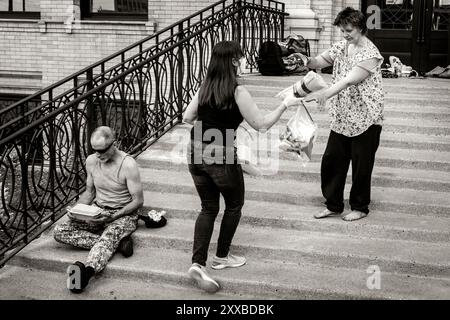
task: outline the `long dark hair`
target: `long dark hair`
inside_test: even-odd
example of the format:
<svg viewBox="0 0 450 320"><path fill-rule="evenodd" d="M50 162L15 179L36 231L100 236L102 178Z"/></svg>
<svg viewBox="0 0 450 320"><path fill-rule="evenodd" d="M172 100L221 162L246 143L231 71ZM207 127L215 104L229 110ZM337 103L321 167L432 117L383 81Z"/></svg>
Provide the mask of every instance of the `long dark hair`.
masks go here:
<svg viewBox="0 0 450 320"><path fill-rule="evenodd" d="M243 54L239 44L233 41L223 41L216 44L213 49L211 59L207 70L206 77L200 88L199 95L199 106L206 105L223 110L232 108L234 99L234 94L237 84L237 67L233 65L233 59L238 60L243 56Z"/></svg>

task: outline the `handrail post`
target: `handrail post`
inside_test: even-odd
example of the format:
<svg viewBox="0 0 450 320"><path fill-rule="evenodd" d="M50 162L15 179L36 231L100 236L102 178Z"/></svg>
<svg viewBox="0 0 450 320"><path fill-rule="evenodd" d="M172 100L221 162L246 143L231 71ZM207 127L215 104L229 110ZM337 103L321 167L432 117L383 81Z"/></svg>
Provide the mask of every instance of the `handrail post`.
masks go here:
<svg viewBox="0 0 450 320"><path fill-rule="evenodd" d="M73 116L74 122L72 128L72 137L74 145L74 148L72 156L73 161L72 166L72 170L74 174L75 189L78 195L80 189L78 176L79 168L78 155L80 151L80 147L79 138L80 136L78 127L80 126L78 118L78 104L73 109ZM74 77L74 88L78 87L78 77ZM73 95L75 100L78 96L78 92L76 88Z"/></svg>
<svg viewBox="0 0 450 320"><path fill-rule="evenodd" d="M28 179L28 173L27 144L26 137L21 138L21 154L19 158L21 169L21 189L20 204L17 210L17 214L21 213L24 215L23 220L23 225L25 234L23 239L25 243L28 243L28 218L27 201ZM26 104L22 104L21 107L22 123L23 127L26 127L27 123L25 114L26 112L25 108Z"/></svg>
<svg viewBox="0 0 450 320"><path fill-rule="evenodd" d="M90 143L90 138L95 128L96 124L96 116L93 103L93 96L89 95L87 99L86 110L87 108L87 132L86 139L87 141L85 142L87 146L88 154L92 154L92 147ZM93 89L93 69L91 68L87 70L87 89L86 89L88 92Z"/></svg>
<svg viewBox="0 0 450 320"><path fill-rule="evenodd" d="M279 40L283 41L285 38L284 31L285 33L285 14L284 16L285 10L285 3L282 3L282 10L283 14L281 16L281 39Z"/></svg>
<svg viewBox="0 0 450 320"><path fill-rule="evenodd" d="M183 73L184 69L183 56L183 44L180 43L178 47L177 57L177 61L178 75L177 73L178 81L178 98L177 96L178 104L178 122L180 123L182 122L183 104ZM183 31L183 22L179 22L181 23L178 26L178 41L182 40L184 36Z"/></svg>
<svg viewBox="0 0 450 320"><path fill-rule="evenodd" d="M243 11L242 6L242 2L243 1L239 0L237 2L238 11L239 10L237 14L237 22L236 27L237 31L236 33L237 35L236 40L239 44L243 45L241 44L242 36L241 38L242 28L242 21L243 17L242 12ZM235 29L234 27L233 30Z"/></svg>
<svg viewBox="0 0 450 320"><path fill-rule="evenodd" d="M49 156L49 174L51 194L50 193L51 199L51 206L52 214L51 219L53 223L55 220L55 192L54 185L55 179L54 174L56 170L56 150L55 146L56 140L54 126L54 119L51 119L49 125L49 136L48 140ZM49 90L48 100L50 104L49 107L49 112L52 112L54 107L53 100L53 90Z"/></svg>

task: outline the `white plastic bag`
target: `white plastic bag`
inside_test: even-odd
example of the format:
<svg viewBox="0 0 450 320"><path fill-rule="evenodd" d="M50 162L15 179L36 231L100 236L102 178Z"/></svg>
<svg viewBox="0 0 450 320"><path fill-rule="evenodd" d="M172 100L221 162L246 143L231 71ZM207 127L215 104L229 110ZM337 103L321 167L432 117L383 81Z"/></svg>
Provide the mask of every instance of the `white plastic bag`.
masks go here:
<svg viewBox="0 0 450 320"><path fill-rule="evenodd" d="M313 147L317 134L317 127L303 102L298 108L294 116L290 119L284 132L280 136L281 143L280 148L285 151L293 152L297 154L303 165L304 165L311 160Z"/></svg>

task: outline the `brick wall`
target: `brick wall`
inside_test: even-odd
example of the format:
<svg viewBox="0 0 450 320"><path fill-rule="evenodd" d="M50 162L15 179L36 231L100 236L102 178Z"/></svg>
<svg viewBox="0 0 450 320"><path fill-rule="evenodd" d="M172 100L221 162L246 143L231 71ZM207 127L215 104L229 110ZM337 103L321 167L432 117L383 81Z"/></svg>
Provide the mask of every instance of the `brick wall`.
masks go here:
<svg viewBox="0 0 450 320"><path fill-rule="evenodd" d="M39 87L44 87L57 81L153 33L152 23L131 21L79 21L79 10L74 11L76 20L72 24L68 24L74 5L78 4L78 0L41 0L41 20L13 19L15 20L0 19L0 74L0 92L14 92L7 83L19 73L30 72L35 74L40 72L42 79ZM25 86L28 79L22 75L22 81ZM18 88L17 92L23 92L22 88Z"/></svg>

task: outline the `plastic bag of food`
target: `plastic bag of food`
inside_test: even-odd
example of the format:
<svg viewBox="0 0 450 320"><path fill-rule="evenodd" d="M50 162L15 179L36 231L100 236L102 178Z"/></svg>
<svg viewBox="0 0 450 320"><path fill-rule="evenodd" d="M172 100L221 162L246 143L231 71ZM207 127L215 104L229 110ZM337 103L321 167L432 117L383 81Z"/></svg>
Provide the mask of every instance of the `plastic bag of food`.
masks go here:
<svg viewBox="0 0 450 320"><path fill-rule="evenodd" d="M280 136L281 143L280 148L285 151L292 152L298 155L299 158L304 165L311 160L313 147L317 134L317 126L314 122L305 105L301 104L294 115L289 121L284 132Z"/></svg>

